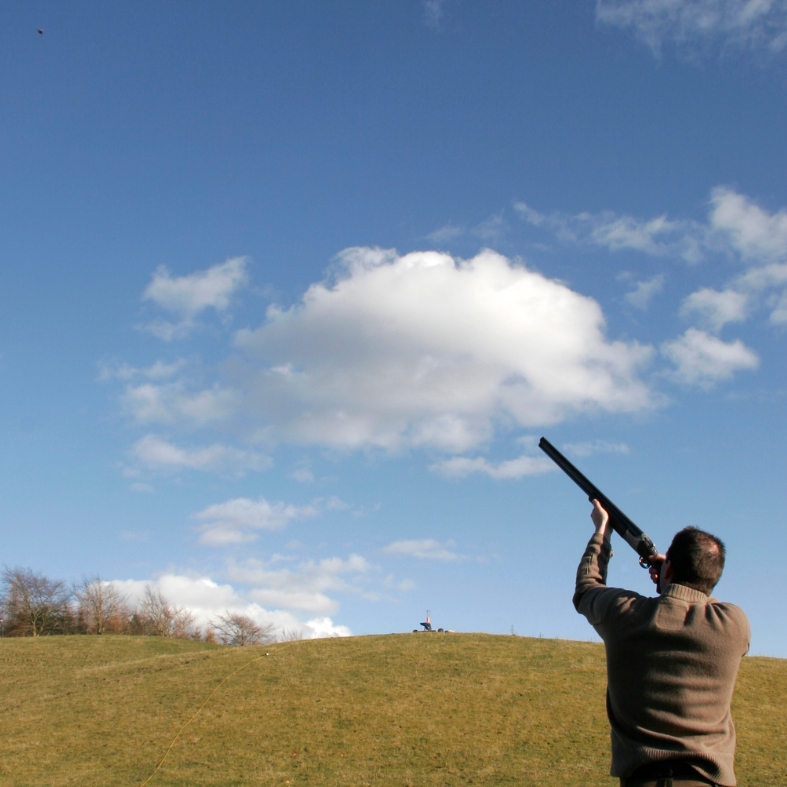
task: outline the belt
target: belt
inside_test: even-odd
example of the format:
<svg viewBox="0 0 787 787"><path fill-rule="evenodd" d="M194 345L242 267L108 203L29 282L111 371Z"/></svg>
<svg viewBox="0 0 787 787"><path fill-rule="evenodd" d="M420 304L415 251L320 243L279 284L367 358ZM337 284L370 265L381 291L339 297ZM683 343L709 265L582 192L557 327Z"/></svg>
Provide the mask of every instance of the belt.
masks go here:
<svg viewBox="0 0 787 787"><path fill-rule="evenodd" d="M665 777L660 779L650 780L644 780L629 778L621 778L620 783L622 787L708 787L714 783L703 780L701 781L694 778L672 777Z"/></svg>
<svg viewBox="0 0 787 787"><path fill-rule="evenodd" d="M705 787L715 784L701 774L686 761L680 760L670 760L666 761L648 763L638 768L629 776L620 780L621 787L674 787Z"/></svg>

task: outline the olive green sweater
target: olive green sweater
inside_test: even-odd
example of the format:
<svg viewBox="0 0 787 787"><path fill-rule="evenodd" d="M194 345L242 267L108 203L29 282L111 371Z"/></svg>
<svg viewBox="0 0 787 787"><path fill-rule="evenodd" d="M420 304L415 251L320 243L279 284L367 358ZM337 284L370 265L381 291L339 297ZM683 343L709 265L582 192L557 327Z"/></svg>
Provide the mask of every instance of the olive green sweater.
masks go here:
<svg viewBox="0 0 787 787"><path fill-rule="evenodd" d="M611 726L612 776L626 777L642 764L671 759L685 759L715 783L731 787L736 784L734 771L735 731L729 708L739 665L749 646L751 628L741 608L721 602L687 586L672 584L657 598L646 597L634 592L605 586L610 549L609 541L594 533L578 567L574 605L589 620L605 643L608 675L607 710Z"/></svg>

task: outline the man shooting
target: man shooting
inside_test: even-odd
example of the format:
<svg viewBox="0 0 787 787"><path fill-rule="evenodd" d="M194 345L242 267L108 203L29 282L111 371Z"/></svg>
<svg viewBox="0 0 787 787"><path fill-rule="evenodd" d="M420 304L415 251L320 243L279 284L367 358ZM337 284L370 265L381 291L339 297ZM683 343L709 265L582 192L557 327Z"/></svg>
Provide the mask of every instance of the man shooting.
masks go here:
<svg viewBox="0 0 787 787"><path fill-rule="evenodd" d="M720 539L693 527L678 532L666 554L651 560L651 578L656 582L661 594L653 599L631 591L606 587L608 561L611 556L609 516L596 499L591 516L595 529L579 565L573 602L578 612L585 616L605 643L608 675L607 712L611 727L611 775L620 777L620 787L701 787L712 785L734 787L735 730L729 709L739 664L749 647L750 629L745 613L733 604L722 603L709 595L722 575L726 551Z"/></svg>

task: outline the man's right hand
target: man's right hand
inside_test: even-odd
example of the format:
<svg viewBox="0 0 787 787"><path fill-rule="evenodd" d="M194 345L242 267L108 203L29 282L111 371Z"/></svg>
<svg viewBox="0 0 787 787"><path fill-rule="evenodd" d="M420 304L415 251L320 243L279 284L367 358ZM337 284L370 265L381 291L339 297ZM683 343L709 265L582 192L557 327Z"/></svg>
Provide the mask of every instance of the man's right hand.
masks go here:
<svg viewBox="0 0 787 787"><path fill-rule="evenodd" d="M662 566L666 560L666 556L660 554L650 560L649 567L649 574L651 579L660 591L660 577Z"/></svg>
<svg viewBox="0 0 787 787"><path fill-rule="evenodd" d="M609 519L609 516L607 512L601 505L598 500L595 499L591 501L593 504L593 510L591 513L591 518L596 528L596 532L605 535Z"/></svg>

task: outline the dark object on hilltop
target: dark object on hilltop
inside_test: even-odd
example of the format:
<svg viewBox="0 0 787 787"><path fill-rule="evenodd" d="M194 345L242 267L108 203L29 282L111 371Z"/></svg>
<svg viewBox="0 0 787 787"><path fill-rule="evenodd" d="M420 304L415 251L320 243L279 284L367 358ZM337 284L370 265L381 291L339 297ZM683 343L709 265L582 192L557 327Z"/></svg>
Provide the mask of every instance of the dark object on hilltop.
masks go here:
<svg viewBox="0 0 787 787"><path fill-rule="evenodd" d="M444 633L444 628L439 628L436 630L432 628L430 614L430 610L427 610L426 621L420 623L421 626L423 626L423 631L417 629L413 629L413 633Z"/></svg>

